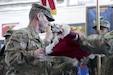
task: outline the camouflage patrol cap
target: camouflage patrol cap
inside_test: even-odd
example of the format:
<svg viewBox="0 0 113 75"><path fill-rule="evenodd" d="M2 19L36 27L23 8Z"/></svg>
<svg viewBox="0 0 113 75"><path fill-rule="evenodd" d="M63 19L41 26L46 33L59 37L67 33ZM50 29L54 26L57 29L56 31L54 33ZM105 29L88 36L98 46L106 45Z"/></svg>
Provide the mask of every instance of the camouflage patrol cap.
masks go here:
<svg viewBox="0 0 113 75"><path fill-rule="evenodd" d="M14 30L7 30L4 36L5 37L12 35L13 31Z"/></svg>
<svg viewBox="0 0 113 75"><path fill-rule="evenodd" d="M47 8L44 6L37 4L32 4L32 9L36 9L38 13L39 12L43 12L47 18L49 22L50 21L54 21L54 19L49 8Z"/></svg>
<svg viewBox="0 0 113 75"><path fill-rule="evenodd" d="M110 30L110 25L109 21L105 20L100 20L100 27L101 27L109 28ZM93 28L96 28L97 24L97 22L95 22Z"/></svg>

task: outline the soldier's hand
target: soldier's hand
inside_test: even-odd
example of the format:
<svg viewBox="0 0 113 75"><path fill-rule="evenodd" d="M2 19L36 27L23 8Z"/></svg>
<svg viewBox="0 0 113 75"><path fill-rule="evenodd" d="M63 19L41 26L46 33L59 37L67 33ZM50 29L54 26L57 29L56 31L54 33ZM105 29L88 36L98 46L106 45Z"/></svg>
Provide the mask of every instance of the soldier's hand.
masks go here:
<svg viewBox="0 0 113 75"><path fill-rule="evenodd" d="M37 58L41 58L45 55L44 48L40 48L36 50L35 50L33 54L34 57Z"/></svg>
<svg viewBox="0 0 113 75"><path fill-rule="evenodd" d="M74 32L79 34L79 37L85 37L87 36L78 29Z"/></svg>

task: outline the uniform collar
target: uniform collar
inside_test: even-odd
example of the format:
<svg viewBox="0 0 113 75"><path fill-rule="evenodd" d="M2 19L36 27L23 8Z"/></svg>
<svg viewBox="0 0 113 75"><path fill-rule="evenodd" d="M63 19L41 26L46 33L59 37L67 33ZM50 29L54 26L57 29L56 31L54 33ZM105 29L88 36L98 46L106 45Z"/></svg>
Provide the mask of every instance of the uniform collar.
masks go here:
<svg viewBox="0 0 113 75"><path fill-rule="evenodd" d="M39 38L39 33L36 33L29 25L28 28L30 30L30 34L34 37L32 38Z"/></svg>

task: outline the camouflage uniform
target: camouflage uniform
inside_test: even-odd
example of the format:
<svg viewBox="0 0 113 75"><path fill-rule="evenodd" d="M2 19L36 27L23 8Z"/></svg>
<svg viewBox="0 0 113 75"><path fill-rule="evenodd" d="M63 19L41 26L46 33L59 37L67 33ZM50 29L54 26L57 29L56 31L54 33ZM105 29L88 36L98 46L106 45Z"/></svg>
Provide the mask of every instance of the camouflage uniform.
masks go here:
<svg viewBox="0 0 113 75"><path fill-rule="evenodd" d="M4 53L1 57L0 55L0 75L5 75L6 70L5 66L4 55ZM4 45L4 47L5 47L5 46Z"/></svg>
<svg viewBox="0 0 113 75"><path fill-rule="evenodd" d="M41 48L45 46L44 42L40 40L40 39L37 33L35 33L28 25L28 27L24 29L18 30L11 36L10 41L9 41L7 46L6 47L6 55L5 60L8 66L9 66L9 70L7 71L7 75L13 75L11 74L18 75L62 75L62 73L65 73L64 70L65 68L65 71L67 70L71 70L68 68L73 67L72 64L65 62L63 58L61 57L57 57L56 55L56 57L51 60L53 61L40 61L31 57L29 52L33 50L36 50L37 48ZM68 72L70 71L67 71Z"/></svg>
<svg viewBox="0 0 113 75"><path fill-rule="evenodd" d="M43 43L39 37L40 36L36 33L28 26L27 28L18 30L12 35L8 43L7 44L5 51L6 53L5 58L6 64L7 64L9 68L7 74L8 75L13 75L11 74L18 75L43 75L47 74L45 73L46 71L45 67L45 65L46 67L45 62L40 63L39 61L38 63L38 60L32 57L31 58L30 51L33 51L39 48L43 48L45 44Z"/></svg>
<svg viewBox="0 0 113 75"><path fill-rule="evenodd" d="M112 48L113 42L112 43L113 35L113 31L110 31L110 32L106 34L103 36L95 34L91 35L86 38L87 37L81 37L79 41L82 43L80 43L82 48L84 49L82 50L95 54L99 54L112 55L113 51L113 46Z"/></svg>
<svg viewBox="0 0 113 75"><path fill-rule="evenodd" d="M111 65L110 65L113 61L112 60L113 46L113 31L109 32L103 36L101 35L96 35L98 34L91 35L86 38L84 37L85 38L81 37L81 42L80 40L81 44L80 42L82 48L84 49L82 50L95 54L102 54L109 55L111 56L102 57L102 75L104 75L111 74L109 75L113 74L112 72L113 68L112 69L113 66ZM109 22L105 21L103 23L103 27L110 29L110 25Z"/></svg>
<svg viewBox="0 0 113 75"><path fill-rule="evenodd" d="M79 42L81 45L81 46L83 49L84 50L94 54L103 54L108 55L112 54L113 50L112 49L112 35L113 31L112 31L110 32L109 32L103 36L102 35L94 34L87 37L82 37L81 35ZM109 22L105 20L101 20L100 22L100 26L103 27L110 29L110 23ZM94 28L97 26L92 27Z"/></svg>
<svg viewBox="0 0 113 75"><path fill-rule="evenodd" d="M98 67L97 62L98 64L97 59L97 55L94 59L90 59L88 63L89 70L91 75L96 75L97 73L97 67L98 69L97 65ZM103 34L100 35L104 35L109 32L110 28L110 23L106 20L104 20L101 16L100 21L100 29L103 30L105 30L101 28L104 28L108 31L104 32L106 31L103 31ZM106 66L104 65L107 64L106 61L106 59L109 57L105 56L107 57L102 57L102 72L103 74L102 75L105 73ZM98 22L94 22L94 24L93 28L96 32L97 28L97 24L96 23ZM97 32L96 34L98 34Z"/></svg>
<svg viewBox="0 0 113 75"><path fill-rule="evenodd" d="M51 68L51 74L49 75L77 75L77 69L74 65L73 67L73 64L69 62L72 61L72 58L60 56L55 56L52 63L53 65Z"/></svg>
<svg viewBox="0 0 113 75"><path fill-rule="evenodd" d="M111 56L113 52L113 47L112 49L113 41L112 43L113 37L112 38L113 34L113 31L110 32L105 35L106 36L94 35L90 36L84 39L85 40L82 39L83 42L81 46L85 52L86 51L94 54L101 54L110 55ZM102 64L107 65L108 65L108 61L109 57L108 56L108 60L106 56L104 61L106 61ZM107 68L109 67L110 69L110 66L106 67L108 66L104 66L105 70L105 71L102 71L108 74L106 71L113 72L109 70L111 69L108 70ZM111 59L112 58L110 58L109 63ZM111 68L112 69L112 65Z"/></svg>
<svg viewBox="0 0 113 75"><path fill-rule="evenodd" d="M1 48L0 53L0 75L5 75L7 67L6 68L5 59L4 61L5 57L4 53L5 47L5 45ZM9 30L5 33L4 38L5 36L5 41L8 40L9 40L9 39L12 34L12 30ZM6 43L7 43L7 42L6 41Z"/></svg>

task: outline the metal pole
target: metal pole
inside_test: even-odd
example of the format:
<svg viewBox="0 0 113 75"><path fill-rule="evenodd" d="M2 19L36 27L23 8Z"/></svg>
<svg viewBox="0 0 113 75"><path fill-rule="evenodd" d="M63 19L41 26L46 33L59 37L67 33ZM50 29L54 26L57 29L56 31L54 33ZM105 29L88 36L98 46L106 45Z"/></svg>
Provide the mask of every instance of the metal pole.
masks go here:
<svg viewBox="0 0 113 75"><path fill-rule="evenodd" d="M97 30L100 30L100 9L99 4L99 0L97 0L96 4L97 2L96 11L96 18L97 26ZM98 59L97 57L98 61L98 75L101 75L101 55L98 55Z"/></svg>
<svg viewBox="0 0 113 75"><path fill-rule="evenodd" d="M98 75L101 75L101 55L98 55Z"/></svg>
<svg viewBox="0 0 113 75"><path fill-rule="evenodd" d="M97 30L100 30L100 9L99 4L99 0L97 0L96 13L96 18L97 26Z"/></svg>

